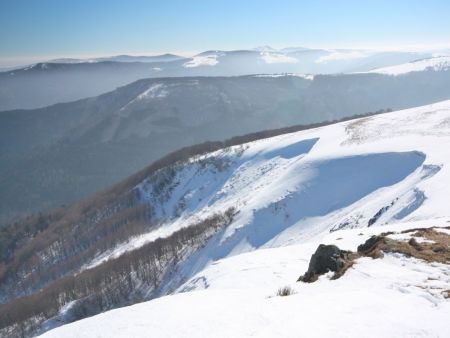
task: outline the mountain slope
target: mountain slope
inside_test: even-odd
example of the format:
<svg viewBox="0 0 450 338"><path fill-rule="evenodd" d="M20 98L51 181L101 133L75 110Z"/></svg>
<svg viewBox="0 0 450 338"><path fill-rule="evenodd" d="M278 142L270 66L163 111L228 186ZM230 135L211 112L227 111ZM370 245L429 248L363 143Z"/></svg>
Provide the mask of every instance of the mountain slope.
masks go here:
<svg viewBox="0 0 450 338"><path fill-rule="evenodd" d="M148 56L142 56L120 55L108 57L103 57L87 59L81 59L67 58L55 59L48 61L51 63L86 63L110 61L121 62L145 62L149 63L160 62L167 62L184 59L183 57L172 54L167 53L167 54Z"/></svg>
<svg viewBox="0 0 450 338"><path fill-rule="evenodd" d="M426 104L449 98L450 71L413 72L401 77L395 77L377 74L325 75L310 77L290 75L266 76L167 78L142 80L97 97L30 111L10 111L0 113L0 186L0 222L5 222L18 216L65 204L104 188L144 167L150 162L180 147L210 140L216 140L266 129L334 120L349 116L388 109L399 109Z"/></svg>
<svg viewBox="0 0 450 338"><path fill-rule="evenodd" d="M399 233L408 229L435 226L440 231L450 237L449 223L442 220L431 220L353 230L343 230L329 234L317 241L277 248L259 250L217 261L196 276L183 287L179 293L132 306L114 310L55 329L41 336L47 338L65 338L83 336L108 337L147 337L149 332L154 336L175 337L297 337L301 334L310 337L444 337L450 328L447 318L450 314L448 265L436 263L432 264L400 255L386 253L384 259L361 258L339 280L330 280L330 276L324 276L313 284L295 283L300 274L306 271L309 259L319 243L334 244L346 250L354 250L372 235L390 231ZM277 288L291 286L293 294L286 297L276 297Z"/></svg>
<svg viewBox="0 0 450 338"><path fill-rule="evenodd" d="M403 219L426 219L431 215L448 215L444 201L446 191L434 187L442 181L433 179L437 174L446 182L449 174L443 173L446 150L444 144L449 137L448 112L449 100L439 104L367 118L259 141L230 150L220 151L180 168L163 190L155 191L153 180L144 181L137 187L142 200L153 207L156 217L171 220L160 231L146 235L117 248L118 254L112 253L112 257L160 236L165 236L198 218L202 219L233 206L240 212L212 250L205 250L206 261L262 247L284 245L291 242L305 241L324 231L394 222ZM422 135L436 141L424 142ZM421 121L421 127L416 127L417 121ZM161 204L161 195L166 197ZM436 149L437 140L441 146Z"/></svg>
<svg viewBox="0 0 450 338"><path fill-rule="evenodd" d="M374 69L368 73L376 73L380 74L393 75L395 76L405 74L412 72L429 71L435 71L446 70L450 69L450 57L446 56L442 56L440 57L428 58L417 60L410 62L393 66Z"/></svg>
<svg viewBox="0 0 450 338"><path fill-rule="evenodd" d="M215 264L223 264L221 259L243 257L241 264L249 264L243 253L306 243L316 246L321 239L332 238L335 242L346 233L342 230L357 228L352 234L352 247L363 243L355 240L363 228L375 229L380 226L416 222L409 226L445 226L450 218L446 201L450 177L448 150L450 146L450 100L432 105L359 119L235 145L223 149L211 144L178 154L159 162L109 190L46 217L41 221L48 223L33 239L18 243L10 258L3 261L2 290L6 290L0 313L9 313L10 317L0 318L4 332L38 332L113 308L179 291L187 291L214 285ZM379 284L379 290L384 297L389 286L409 274L409 267L390 281ZM258 292L256 303L252 292L249 296L249 312L260 306L266 308L264 297ZM440 295L432 295L431 301L444 307L436 310L438 318L449 308ZM159 305L172 307L170 297L149 303L150 313ZM196 298L195 294L174 298L203 305L204 297ZM230 293L230 303L226 303L227 311L235 306L236 295L246 293L245 289ZM379 263L390 271L402 264L395 256L393 261ZM385 277L377 272L373 280L362 281L361 290ZM274 251L275 262L293 251ZM293 282L291 272L281 274L282 283ZM304 260L316 247L309 246L308 250L296 256ZM444 292L449 283L444 273L439 276ZM207 294L219 302L225 294ZM411 298L411 304L420 305L420 296ZM349 285L343 277L343 287L348 296ZM363 263L361 273L372 267ZM449 266L437 266L436 274ZM25 293L33 293L29 297L15 298ZM256 276L251 276L248 282L253 285ZM420 280L420 272L412 281ZM220 288L233 282L225 281ZM410 331L416 334L417 326ZM355 308L362 306L355 301Z"/></svg>
<svg viewBox="0 0 450 338"><path fill-rule="evenodd" d="M291 73L324 74L359 71L367 71L374 68L390 66L432 56L428 53L396 52L376 52L348 50L293 49L281 51L267 50L263 51L247 50L225 51L207 51L189 58L180 58L170 55L151 57L135 57L123 55L115 57L90 60L59 60L40 63L0 73L0 110L32 109L99 95L142 78L200 76L233 76L268 73Z"/></svg>

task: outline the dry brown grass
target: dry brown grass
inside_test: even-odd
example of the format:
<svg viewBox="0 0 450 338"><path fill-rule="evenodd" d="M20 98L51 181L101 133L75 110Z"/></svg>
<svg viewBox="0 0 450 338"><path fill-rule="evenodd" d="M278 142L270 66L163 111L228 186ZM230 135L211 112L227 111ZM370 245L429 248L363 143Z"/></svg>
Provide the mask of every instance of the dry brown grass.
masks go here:
<svg viewBox="0 0 450 338"><path fill-rule="evenodd" d="M374 236L358 248L358 252L363 256L368 256L374 258L379 258L383 256L383 253L398 253L406 255L408 257L412 257L423 260L427 262L450 263L450 235L435 230L435 228L422 228L418 229L412 229L401 232L411 234L413 237L408 241L395 240L387 237L391 233ZM419 243L415 238L423 238L432 242L423 242Z"/></svg>
<svg viewBox="0 0 450 338"><path fill-rule="evenodd" d="M427 261L427 262L450 263L450 235L443 232L437 231L433 228L427 229L420 229L415 231L411 236L415 236L409 241L415 250L412 254L413 257ZM415 237L423 238L432 242L419 243L413 238ZM450 230L450 227L445 228Z"/></svg>
<svg viewBox="0 0 450 338"><path fill-rule="evenodd" d="M383 233L377 236L373 236L364 243L358 246L358 253L348 252L344 266L339 270L335 272L331 279L337 279L344 275L346 271L355 264L355 260L361 257L370 257L374 259L382 258L385 253L396 253L422 260L429 263L437 263L450 264L450 235L443 232L438 231L434 228L416 228L400 232L411 234L412 238L407 241L397 240L387 237L390 235L395 234L395 232L389 232ZM450 290L442 292L445 298L450 298ZM431 242L418 242L415 238L422 238ZM316 275L308 282L313 282L317 280L320 275ZM450 227L446 227L442 229L450 229ZM301 276L299 280L303 281Z"/></svg>
<svg viewBox="0 0 450 338"><path fill-rule="evenodd" d="M285 286L283 287L278 289L276 295L282 297L291 295L295 293L295 291L289 286Z"/></svg>
<svg viewBox="0 0 450 338"><path fill-rule="evenodd" d="M446 290L442 292L442 295L445 297L443 298L449 299L450 297L450 290Z"/></svg>
<svg viewBox="0 0 450 338"><path fill-rule="evenodd" d="M353 266L357 257L357 255L353 254L348 257L352 257L351 260L347 261L343 267L343 268L338 271L337 270L331 278L333 280L337 279L343 276L347 270Z"/></svg>

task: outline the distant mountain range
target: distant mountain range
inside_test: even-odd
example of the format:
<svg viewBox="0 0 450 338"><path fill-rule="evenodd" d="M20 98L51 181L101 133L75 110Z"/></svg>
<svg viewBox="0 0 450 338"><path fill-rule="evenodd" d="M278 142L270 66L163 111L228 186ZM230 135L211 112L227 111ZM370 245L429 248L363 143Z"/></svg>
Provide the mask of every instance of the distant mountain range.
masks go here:
<svg viewBox="0 0 450 338"><path fill-rule="evenodd" d="M158 158L178 148L209 140L220 140L242 134L275 128L333 120L348 116L387 109L398 109L412 107L450 98L450 71L442 69L406 73L400 76L367 73L306 76L284 75L255 75L232 77L174 77L140 80L100 96L33 110L17 110L0 112L0 222L4 223L20 216L68 203L103 188L139 170ZM65 73L66 67L106 67L105 75L112 69L131 70L149 64L133 63L101 62L97 64L50 64L43 64L21 72ZM197 58L208 58L218 52L206 52ZM236 53L253 55L251 51ZM216 66L202 66L207 70Z"/></svg>
<svg viewBox="0 0 450 338"><path fill-rule="evenodd" d="M156 62L167 62L186 59L183 57L168 53L168 54L157 55L153 56L140 56L124 55L120 55L108 57L104 57L84 59L66 58L54 59L47 62L54 63L82 63L111 61L118 62L145 62L149 63Z"/></svg>
<svg viewBox="0 0 450 338"><path fill-rule="evenodd" d="M400 52L378 52L362 50L340 49L329 50L294 47L276 50L266 45L252 50L219 51L215 50L208 51L186 58L171 54L155 56L133 56L125 55L88 59L57 59L11 70L0 73L0 110L23 109L32 109L99 95L142 78L197 76L235 76L253 74L291 73L308 74L326 74L360 72L431 57L432 53Z"/></svg>

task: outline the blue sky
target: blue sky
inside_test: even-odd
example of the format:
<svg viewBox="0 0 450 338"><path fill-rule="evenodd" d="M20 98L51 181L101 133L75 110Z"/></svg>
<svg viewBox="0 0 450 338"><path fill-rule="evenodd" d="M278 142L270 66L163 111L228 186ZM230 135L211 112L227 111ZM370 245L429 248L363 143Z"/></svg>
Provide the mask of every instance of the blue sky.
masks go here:
<svg viewBox="0 0 450 338"><path fill-rule="evenodd" d="M145 54L167 52L187 54L210 49L233 49L250 48L261 45L270 45L275 47L296 46L319 47L392 47L418 45L450 45L450 1L438 0L411 0L369 1L343 0L339 1L249 0L130 0L124 1L104 0L0 0L0 64L43 58L69 56L91 56L127 53L132 54Z"/></svg>

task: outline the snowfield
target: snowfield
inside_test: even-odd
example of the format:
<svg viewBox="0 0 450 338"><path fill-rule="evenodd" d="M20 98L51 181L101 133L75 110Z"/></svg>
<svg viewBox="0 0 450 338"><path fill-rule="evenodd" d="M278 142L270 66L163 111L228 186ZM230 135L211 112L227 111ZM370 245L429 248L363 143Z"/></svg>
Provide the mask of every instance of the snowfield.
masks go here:
<svg viewBox="0 0 450 338"><path fill-rule="evenodd" d="M375 69L368 72L369 73L376 73L396 76L404 74L411 72L422 71L433 71L450 70L450 56L439 56L441 57L436 57L419 60L399 65L392 66Z"/></svg>
<svg viewBox="0 0 450 338"><path fill-rule="evenodd" d="M316 282L309 284L294 281L307 269L309 259L319 243L336 244L342 248L355 250L357 246L372 235L385 231L395 231L424 226L449 226L449 222L443 219L434 219L426 222L416 222L361 229L343 230L329 234L318 241L278 248L262 249L215 262L184 285L175 294L132 306L111 311L67 325L46 333L42 337L178 337L388 337L446 337L450 329L450 300L444 298L441 292L450 288L450 272L448 264L429 264L399 255L388 254L382 259L361 258L344 276L337 280L331 280L325 275ZM293 287L295 294L285 297L276 296L277 289L287 285Z"/></svg>
<svg viewBox="0 0 450 338"><path fill-rule="evenodd" d="M133 306L114 310L49 331L42 337L251 337L447 337L450 331L450 301L447 296L450 289L450 265L440 263L430 263L398 254L387 254L381 259L362 257L339 279L331 280L329 275L324 275L316 282L308 284L295 281L307 270L310 257L320 243L335 244L342 249L354 251L372 235L393 230L392 238L408 241L410 237L399 232L406 229L435 227L446 233L450 224L450 101L364 118L247 143L194 158L181 166L161 171L137 185L143 202L151 204L162 222L156 230L135 238L98 257L83 268L92 267L160 237L166 237L181 228L233 207L238 211L232 224L212 238L204 247L178 265L161 291L162 297ZM295 294L285 297L276 296L277 290L285 286L293 287Z"/></svg>
<svg viewBox="0 0 450 338"><path fill-rule="evenodd" d="M183 67L188 68L193 68L201 66L214 66L220 62L217 59L222 55L219 53L216 54L200 55L195 56L189 61L183 64Z"/></svg>

